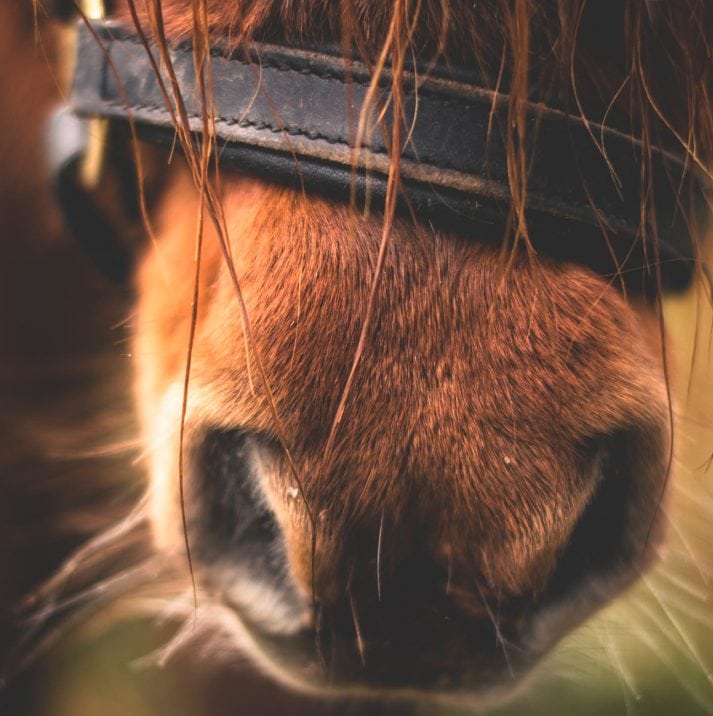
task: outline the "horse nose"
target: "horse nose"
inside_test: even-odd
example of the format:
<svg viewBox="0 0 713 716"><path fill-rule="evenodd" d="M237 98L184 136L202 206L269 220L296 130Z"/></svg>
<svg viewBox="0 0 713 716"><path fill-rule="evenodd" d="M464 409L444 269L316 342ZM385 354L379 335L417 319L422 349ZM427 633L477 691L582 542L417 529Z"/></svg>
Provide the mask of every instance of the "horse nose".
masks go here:
<svg viewBox="0 0 713 716"><path fill-rule="evenodd" d="M314 534L310 530L298 491L268 491L267 473L279 465L279 451L261 436L240 431L213 431L206 434L192 464L198 476L197 511L188 513L191 544L201 570L248 623L278 638L302 634L304 658L313 659L315 646L333 683L382 685L386 688L457 686L457 680L476 673L480 684L517 670L520 656L526 662L528 650L541 641L546 647L558 630L547 628L546 610L563 605L589 610L636 576L653 533L665 460L665 442L655 431L626 431L597 439L582 452L576 476L562 469L563 508L549 504L544 479L539 493L520 499L527 486L510 470L498 485L497 500L488 504L481 489L465 490L454 500L448 490L424 494L424 481L399 481L419 488L399 493L401 510L384 511L381 502L335 509L318 511ZM576 623L580 613L570 608L567 619ZM535 519L548 519L548 529L540 528ZM537 635L538 623L549 633ZM504 508L493 515L492 505ZM527 512L531 499L537 508Z"/></svg>

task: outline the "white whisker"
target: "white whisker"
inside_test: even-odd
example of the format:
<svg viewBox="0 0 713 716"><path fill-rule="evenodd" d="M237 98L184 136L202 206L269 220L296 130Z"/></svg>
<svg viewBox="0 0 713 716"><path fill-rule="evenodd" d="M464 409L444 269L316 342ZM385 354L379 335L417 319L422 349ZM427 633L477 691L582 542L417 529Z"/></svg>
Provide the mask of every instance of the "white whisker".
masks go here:
<svg viewBox="0 0 713 716"><path fill-rule="evenodd" d="M89 568L96 562L104 562L113 548L122 547L121 540L147 521L147 500L145 496L125 518L88 541L73 553L64 563L61 568L34 593L26 601L26 607L40 601L50 599L50 595L60 592L66 582L82 568Z"/></svg>
<svg viewBox="0 0 713 716"><path fill-rule="evenodd" d="M697 647L689 637L679 620L669 607L662 595L649 578L645 576L643 582L661 608L664 614L677 633L681 640L695 660L701 671L705 674L707 679L713 684L713 677L709 668Z"/></svg>
<svg viewBox="0 0 713 716"><path fill-rule="evenodd" d="M632 630L632 635L638 639L641 643L648 647L652 654L658 658L681 686L684 690L696 703L705 713L713 715L713 700L710 693L707 694L701 693L700 689L690 682L685 672L677 665L676 661L668 656L666 649L662 648L655 640L645 628L642 627Z"/></svg>
<svg viewBox="0 0 713 716"><path fill-rule="evenodd" d="M641 692L637 687L634 678L632 674L625 664L622 655L610 630L609 626L605 622L602 626L603 637L600 632L600 639L609 657L611 658L612 668L620 683L624 688L622 689L626 705L627 714L631 714L631 705L629 699L629 695L633 696L635 701L639 701L643 698Z"/></svg>
<svg viewBox="0 0 713 716"><path fill-rule="evenodd" d="M685 533L679 526L676 520L669 520L670 529L674 531L678 539L683 546L687 554L690 559L690 563L697 569L702 580L707 587L710 583L710 578L713 574L710 570L707 572L702 569L701 564L701 560L694 551Z"/></svg>
<svg viewBox="0 0 713 716"><path fill-rule="evenodd" d="M680 593L684 593L699 602L704 603L710 600L711 595L709 590L694 584L692 580L674 572L670 569L662 569L657 571L655 577L658 579L666 581ZM679 601L683 604L683 598Z"/></svg>

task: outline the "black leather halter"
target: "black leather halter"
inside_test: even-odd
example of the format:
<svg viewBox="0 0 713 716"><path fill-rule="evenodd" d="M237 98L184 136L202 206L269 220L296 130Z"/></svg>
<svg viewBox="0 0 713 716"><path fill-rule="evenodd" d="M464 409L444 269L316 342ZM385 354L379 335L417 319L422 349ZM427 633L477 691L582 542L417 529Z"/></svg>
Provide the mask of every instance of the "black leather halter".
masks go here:
<svg viewBox="0 0 713 716"><path fill-rule="evenodd" d="M224 168L244 171L344 200L354 196L378 209L385 199L389 163L388 138L393 119L386 99L390 77L386 70L376 107L387 106L381 126L372 110L360 135L360 119L370 83L369 70L357 60L347 61L338 53L261 44L228 56L219 50L212 51L212 86L220 163ZM645 154L640 142L615 128L586 123L559 110L533 103L527 106L528 131L535 140L528 181L527 216L530 239L538 251L563 259L579 261L606 275L620 269L625 277L645 273L647 263L659 261L667 288L685 285L692 274L694 253L686 215L679 204L679 190L696 185L681 157L655 147ZM479 239L502 240L510 200L504 131L509 97L484 89L471 72L437 66L405 72L405 141L401 156L402 200L417 216ZM91 29L80 24L76 65L71 102L75 112L82 117L106 117L123 123L132 118L144 139L170 147L175 143L175 131L148 54L137 36L113 22L95 22ZM199 140L202 124L192 48L180 45L169 50L192 127ZM657 213L641 218L641 197L646 190Z"/></svg>

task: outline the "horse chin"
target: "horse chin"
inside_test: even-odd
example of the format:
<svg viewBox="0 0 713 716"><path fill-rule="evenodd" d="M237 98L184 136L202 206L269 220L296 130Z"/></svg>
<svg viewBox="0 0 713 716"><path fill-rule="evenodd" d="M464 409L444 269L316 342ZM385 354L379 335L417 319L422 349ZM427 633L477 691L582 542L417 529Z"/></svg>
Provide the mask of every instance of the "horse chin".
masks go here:
<svg viewBox="0 0 713 716"><path fill-rule="evenodd" d="M547 652L528 654L526 659L511 657L498 668L475 659L463 663L457 668L435 671L427 684L405 678L401 683L387 683L366 674L362 677L340 678L331 673L325 661L326 655L316 650L314 632L307 630L287 636L279 636L262 632L236 610L230 607L230 617L221 619L221 630L227 628L234 634L239 633L240 650L246 652L257 667L269 677L293 691L322 699L354 699L364 703L375 701L430 703L445 706L475 709L491 708L509 702L529 687L533 672ZM364 669L368 669L368 653Z"/></svg>
<svg viewBox="0 0 713 716"><path fill-rule="evenodd" d="M578 599L542 607L532 618L521 645L500 643L491 644L457 663L449 655L449 646L423 654L420 663L422 667L411 673L408 669L395 675L392 669L387 677L370 668L368 646L359 666L346 674L335 670L333 650L329 644L320 643L315 626L315 614L310 610L300 613L276 599L269 589L246 578L223 592L209 591L208 601L202 601L206 632L217 639L222 654L239 653L270 678L293 691L322 699L355 699L362 702L381 701L431 703L444 706L474 709L494 708L516 698L530 687L538 667L569 632L591 615L596 608L619 593L624 580L606 584L591 584L588 599L583 592Z"/></svg>
<svg viewBox="0 0 713 716"><path fill-rule="evenodd" d="M334 673L327 662L328 656L317 644L314 629L305 629L289 634L276 634L272 623L269 631L264 630L233 605L223 605L214 611L221 614L219 623L212 623L243 655L247 655L258 669L277 682L293 691L322 699L355 699L365 703L373 700L431 703L472 708L483 708L503 703L515 697L525 686L533 669L542 658L542 654L528 654L528 660L507 658L498 669L486 660L471 659L455 667L435 668L427 683L421 679L404 677L390 682L369 672L368 652L363 659L364 675L352 674L347 677ZM434 664L441 656L444 662L448 661L444 654L430 654Z"/></svg>

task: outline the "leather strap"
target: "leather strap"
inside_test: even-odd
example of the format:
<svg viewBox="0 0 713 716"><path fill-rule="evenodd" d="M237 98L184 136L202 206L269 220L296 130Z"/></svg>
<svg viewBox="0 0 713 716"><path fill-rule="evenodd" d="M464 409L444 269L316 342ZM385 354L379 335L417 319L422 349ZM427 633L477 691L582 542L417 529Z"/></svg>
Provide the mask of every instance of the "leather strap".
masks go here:
<svg viewBox="0 0 713 716"><path fill-rule="evenodd" d="M355 151L357 132L370 81L368 69L358 61L347 61L339 54L261 44L228 57L220 50L212 51L212 85L221 165L344 199L353 192L379 209L384 201L389 163L388 143L373 111L368 115L359 150ZM693 245L676 197L681 186L694 185L679 157L656 148L648 150L656 217L642 230L641 206L643 149L636 139L612 128L583 122L559 110L533 103L527 107L528 132L535 138L528 183L528 226L535 248L560 258L580 261L605 274L617 266L634 273L657 253L668 285L686 284L693 269ZM405 133L408 137L401 156L401 173L408 201L420 218L432 220L475 237L501 240L510 200L504 133L508 97L482 88L472 73L436 67L425 76L417 72L406 72ZM168 146L174 144L174 129L144 46L137 37L113 22L94 23L102 47L87 27L80 25L72 104L77 114L126 120L131 115L145 138ZM172 47L171 56L193 130L198 138L203 127L191 47ZM385 105L389 77L385 71L378 107ZM388 139L392 118L388 106L384 116ZM115 74L121 78L122 90L116 85Z"/></svg>

